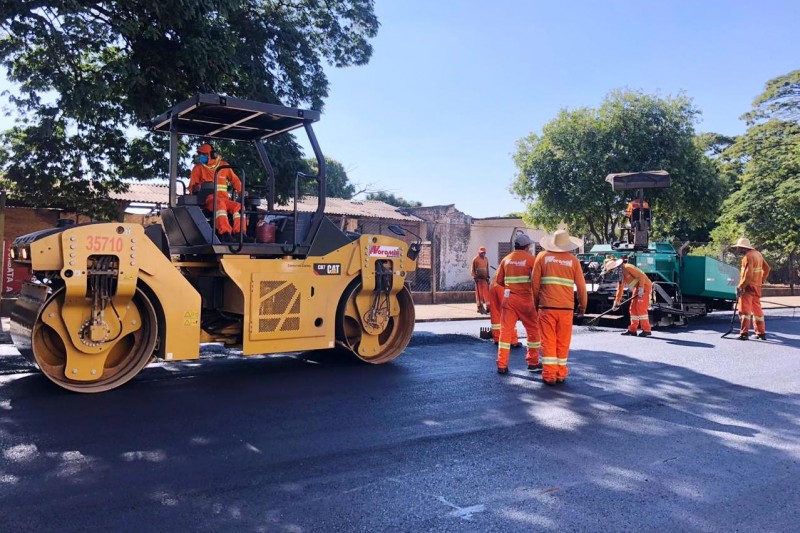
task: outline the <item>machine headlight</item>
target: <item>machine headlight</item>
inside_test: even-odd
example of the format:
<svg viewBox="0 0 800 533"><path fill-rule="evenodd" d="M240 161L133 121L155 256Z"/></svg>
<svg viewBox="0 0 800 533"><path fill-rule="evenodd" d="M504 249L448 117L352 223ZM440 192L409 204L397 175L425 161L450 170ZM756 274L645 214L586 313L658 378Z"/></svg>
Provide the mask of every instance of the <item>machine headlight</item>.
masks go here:
<svg viewBox="0 0 800 533"><path fill-rule="evenodd" d="M9 255L12 260L14 260L17 258L17 254L16 249L12 247L10 250Z"/></svg>
<svg viewBox="0 0 800 533"><path fill-rule="evenodd" d="M21 252L21 256L23 260L27 260L29 255L28 249L26 248L22 248Z"/></svg>

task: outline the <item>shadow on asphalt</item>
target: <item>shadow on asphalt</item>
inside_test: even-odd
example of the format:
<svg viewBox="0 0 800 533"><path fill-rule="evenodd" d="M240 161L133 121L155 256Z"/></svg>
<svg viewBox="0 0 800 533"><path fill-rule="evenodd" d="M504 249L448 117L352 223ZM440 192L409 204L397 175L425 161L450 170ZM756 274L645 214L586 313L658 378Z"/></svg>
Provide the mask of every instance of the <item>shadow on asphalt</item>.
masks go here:
<svg viewBox="0 0 800 533"><path fill-rule="evenodd" d="M573 374L562 387L543 387L539 376L517 373L504 378L483 370L493 363L494 346L469 336L449 335L446 340L457 350L429 350L438 340L419 334L400 360L388 365L355 364L331 352L182 363L149 368L126 386L97 396L64 392L38 373L0 382L0 452L6 509L38 510L19 513L32 530L53 529L63 516L78 521L83 509L75 505L114 491L138 495L131 500L116 499L95 525L101 528L135 526L125 518L146 516L154 525L167 516L201 516L208 530L240 529L267 523L278 529L294 524L314 525L301 515L305 484L312 472L321 479L355 468L353 485L407 471L406 454L416 457L413 470L441 472L442 455L427 453L437 440L446 440L484 488L510 474L517 480L538 480L542 463L557 464L564 473L535 483L566 483L623 498L660 489L673 497L647 501L648 513L670 519L663 526L695 531L702 522L702 493L682 489L690 478L725 486L732 477L761 479L765 462L797 465L794 444L800 440L800 395L774 393L731 383L684 367L593 350L577 350ZM693 471L691 454L710 449L737 470ZM527 450L530 460L484 471L481 467L497 455L497 442L507 449ZM570 508L576 517L592 511L568 489L550 493L551 508ZM771 322L770 333L794 350L800 347L796 320ZM376 494L369 503L388 515L403 516L403 500ZM46 486L49 493L71 496L43 510L26 498ZM259 504L247 505L238 499L245 485L257 489ZM307 505L317 509L340 504L338 500L320 498ZM347 528L347 511L329 529ZM343 459L345 453L358 456L357 467ZM214 479L201 464L218 465ZM518 527L529 530L531 525L520 518ZM723 326L712 321L697 327ZM611 522L610 531L626 523ZM623 472L624 483L615 483ZM269 509L283 510L270 516Z"/></svg>

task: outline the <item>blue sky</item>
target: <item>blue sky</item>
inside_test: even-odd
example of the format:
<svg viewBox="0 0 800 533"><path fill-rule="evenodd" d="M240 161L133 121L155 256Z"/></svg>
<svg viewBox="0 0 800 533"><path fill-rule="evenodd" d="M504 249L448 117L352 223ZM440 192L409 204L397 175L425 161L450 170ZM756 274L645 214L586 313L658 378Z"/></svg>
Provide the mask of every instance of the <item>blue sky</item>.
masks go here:
<svg viewBox="0 0 800 533"><path fill-rule="evenodd" d="M429 205L450 204L475 217L501 216L524 208L507 190L516 172L511 156L518 139L541 129L562 108L597 107L610 90L627 87L667 96L685 92L704 113L696 130L735 134L745 131L741 116L770 79L800 67L800 1L637 1L631 0L563 1L501 0L489 1L377 0L376 9L381 25L368 66L328 70L331 86L321 122L315 128L324 153L343 162L352 181L390 190L394 194Z"/></svg>
<svg viewBox="0 0 800 533"><path fill-rule="evenodd" d="M665 96L685 92L704 113L696 129L735 135L745 130L740 118L768 80L800 67L800 1L642 0L549 1L536 0L376 0L376 11L381 24L369 65L342 69L329 68L330 90L321 122L314 128L324 153L343 162L352 181L430 205L449 204L474 217L501 216L525 207L507 191L517 172L511 158L517 140L540 129L563 108L597 107L610 90L627 87ZM10 123L3 117L0 128Z"/></svg>

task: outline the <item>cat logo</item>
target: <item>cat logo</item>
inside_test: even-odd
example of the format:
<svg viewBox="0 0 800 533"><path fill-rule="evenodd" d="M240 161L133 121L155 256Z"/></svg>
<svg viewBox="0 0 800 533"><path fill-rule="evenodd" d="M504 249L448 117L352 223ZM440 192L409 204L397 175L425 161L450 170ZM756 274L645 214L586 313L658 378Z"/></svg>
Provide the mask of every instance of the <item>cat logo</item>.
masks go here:
<svg viewBox="0 0 800 533"><path fill-rule="evenodd" d="M314 263L314 273L317 275L341 275L341 264L325 263Z"/></svg>

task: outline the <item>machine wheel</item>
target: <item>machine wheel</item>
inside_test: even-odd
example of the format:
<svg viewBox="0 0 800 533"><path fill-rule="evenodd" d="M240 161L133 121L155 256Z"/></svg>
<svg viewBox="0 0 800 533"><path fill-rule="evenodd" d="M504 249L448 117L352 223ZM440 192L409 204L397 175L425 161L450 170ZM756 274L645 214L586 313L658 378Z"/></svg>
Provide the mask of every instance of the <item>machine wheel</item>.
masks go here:
<svg viewBox="0 0 800 533"><path fill-rule="evenodd" d="M31 350L36 364L48 378L63 388L76 392L89 393L103 392L120 386L134 377L148 362L154 350L157 338L157 321L155 309L150 300L138 287L131 301L141 315L141 327L116 340L106 359L102 377L96 381L86 382L70 380L65 372L66 356L66 347L69 343L69 339L63 339L59 333L43 321L41 313L36 319L31 332ZM52 293L41 308L42 312L53 304L60 310L64 301L65 289L61 288Z"/></svg>
<svg viewBox="0 0 800 533"><path fill-rule="evenodd" d="M384 330L377 336L368 335L362 328L358 310L356 306L356 297L362 289L361 282L356 282L347 288L337 309L337 341L354 354L359 359L370 364L379 364L389 362L401 354L408 344L413 332L415 316L413 301L409 289L405 287L396 295L400 306L400 312L398 316L388 318L388 322ZM362 354L359 349L363 340L378 347L377 352L369 355Z"/></svg>

